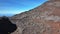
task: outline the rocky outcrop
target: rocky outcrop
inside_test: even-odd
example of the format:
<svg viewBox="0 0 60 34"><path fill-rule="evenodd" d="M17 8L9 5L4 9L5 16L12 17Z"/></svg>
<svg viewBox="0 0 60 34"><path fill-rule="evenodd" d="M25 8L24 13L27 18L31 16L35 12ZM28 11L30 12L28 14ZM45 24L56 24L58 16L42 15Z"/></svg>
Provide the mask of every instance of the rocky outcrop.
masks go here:
<svg viewBox="0 0 60 34"><path fill-rule="evenodd" d="M21 34L60 34L60 0L50 0L44 3L44 4L33 9L22 13L20 14L14 15L16 16L11 17L11 21L17 24L18 28L15 33L14 31L14 33Z"/></svg>
<svg viewBox="0 0 60 34"><path fill-rule="evenodd" d="M0 17L0 34L9 34L15 31L17 28L16 24L14 24L8 19L10 18L3 16L5 17Z"/></svg>

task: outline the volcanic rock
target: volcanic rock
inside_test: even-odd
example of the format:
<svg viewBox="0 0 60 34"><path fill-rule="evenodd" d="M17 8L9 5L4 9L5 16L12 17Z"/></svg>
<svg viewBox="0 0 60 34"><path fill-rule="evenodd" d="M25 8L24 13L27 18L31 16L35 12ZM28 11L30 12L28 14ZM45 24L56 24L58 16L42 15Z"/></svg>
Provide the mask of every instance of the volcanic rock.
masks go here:
<svg viewBox="0 0 60 34"><path fill-rule="evenodd" d="M16 30L17 31L11 34L60 34L60 0L50 0L46 2L40 6L37 7L28 11L24 12L20 14L14 15L16 16L11 17L11 21L15 23L17 25L18 29Z"/></svg>

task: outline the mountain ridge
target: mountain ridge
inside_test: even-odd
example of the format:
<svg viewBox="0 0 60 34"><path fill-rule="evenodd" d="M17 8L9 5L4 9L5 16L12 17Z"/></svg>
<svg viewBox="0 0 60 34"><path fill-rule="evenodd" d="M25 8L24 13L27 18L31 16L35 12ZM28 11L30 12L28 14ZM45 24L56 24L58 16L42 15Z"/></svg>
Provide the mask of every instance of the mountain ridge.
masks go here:
<svg viewBox="0 0 60 34"><path fill-rule="evenodd" d="M18 27L17 31L12 34L15 34L16 33L16 34L60 34L60 0L50 0L50 1L45 2L44 4L41 5L41 6L39 6L36 8L28 11L26 12L24 12L20 14L15 15L15 16L11 17L11 21L16 24ZM18 31L18 32L17 32Z"/></svg>

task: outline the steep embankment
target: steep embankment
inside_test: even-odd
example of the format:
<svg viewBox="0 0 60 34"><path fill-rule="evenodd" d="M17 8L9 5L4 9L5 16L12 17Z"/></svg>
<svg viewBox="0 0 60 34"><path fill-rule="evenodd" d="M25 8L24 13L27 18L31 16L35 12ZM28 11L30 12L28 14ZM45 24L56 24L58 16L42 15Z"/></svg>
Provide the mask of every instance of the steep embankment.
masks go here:
<svg viewBox="0 0 60 34"><path fill-rule="evenodd" d="M18 30L17 34L60 34L60 0L51 0L44 3L44 4L33 9L23 13L19 14L16 15L11 18L11 21L16 23L18 27L17 32ZM14 33L16 33L15 31Z"/></svg>

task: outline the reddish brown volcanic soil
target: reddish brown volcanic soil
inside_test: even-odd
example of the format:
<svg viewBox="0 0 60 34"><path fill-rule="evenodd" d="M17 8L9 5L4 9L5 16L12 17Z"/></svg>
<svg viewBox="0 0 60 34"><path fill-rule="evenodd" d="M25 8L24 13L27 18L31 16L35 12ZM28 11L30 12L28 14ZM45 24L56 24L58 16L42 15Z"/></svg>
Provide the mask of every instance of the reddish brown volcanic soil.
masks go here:
<svg viewBox="0 0 60 34"><path fill-rule="evenodd" d="M60 0L50 0L50 1L45 2L44 4L41 5L42 5L35 8L26 12L23 12L24 13L18 14L14 16L11 19L12 22L16 23L18 27L17 31L13 33L14 34L16 33L16 34L60 34ZM18 31L18 32L17 32Z"/></svg>

